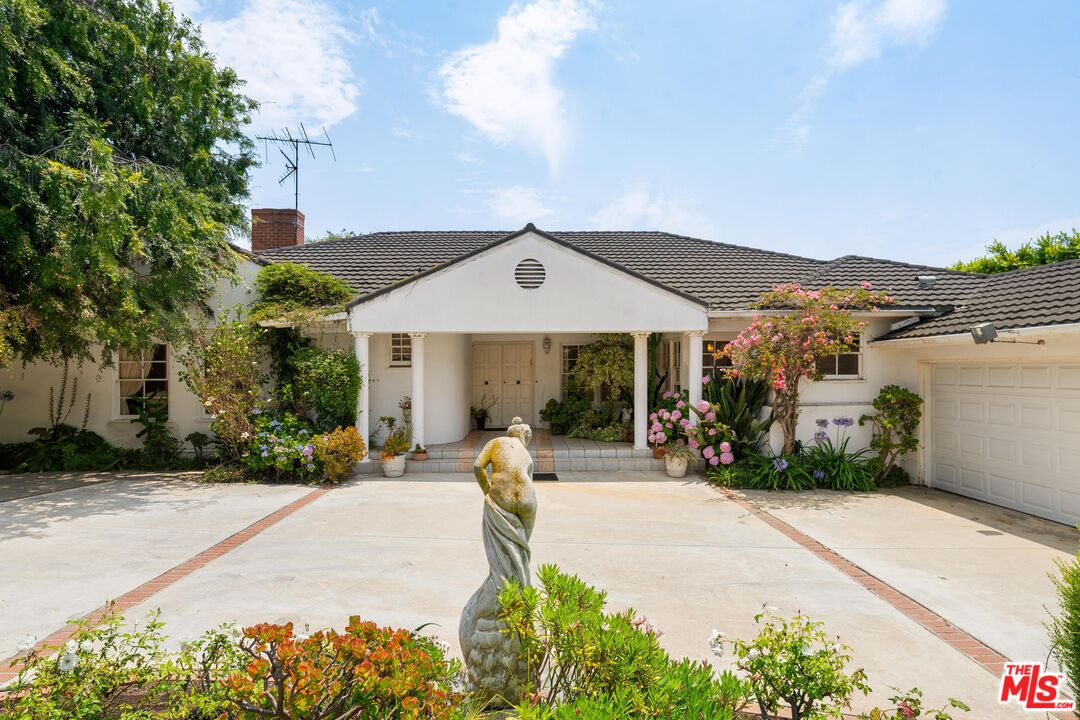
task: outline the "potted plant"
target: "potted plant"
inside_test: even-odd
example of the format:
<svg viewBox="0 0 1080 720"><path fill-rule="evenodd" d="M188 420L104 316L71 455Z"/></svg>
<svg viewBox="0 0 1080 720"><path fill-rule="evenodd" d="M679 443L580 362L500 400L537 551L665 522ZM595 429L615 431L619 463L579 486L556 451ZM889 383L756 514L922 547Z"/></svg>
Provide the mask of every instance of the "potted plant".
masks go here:
<svg viewBox="0 0 1080 720"><path fill-rule="evenodd" d="M663 457L665 465L665 469L668 476L674 478L680 478L685 476L688 465L694 457L694 453L690 447L681 441L668 443L665 447L665 452Z"/></svg>
<svg viewBox="0 0 1080 720"><path fill-rule="evenodd" d="M424 461L428 459L428 450L418 442L412 450L412 459L415 461Z"/></svg>
<svg viewBox="0 0 1080 720"><path fill-rule="evenodd" d="M406 457L405 453L409 448L410 440L404 428L399 428L388 434L384 442L380 457L384 476L389 477L399 477L404 474Z"/></svg>
<svg viewBox="0 0 1080 720"><path fill-rule="evenodd" d="M485 430L487 420L490 419L490 411L496 402L496 398L491 398L485 393L480 402L479 406L470 407L470 413L472 418L476 424L477 430L481 431Z"/></svg>

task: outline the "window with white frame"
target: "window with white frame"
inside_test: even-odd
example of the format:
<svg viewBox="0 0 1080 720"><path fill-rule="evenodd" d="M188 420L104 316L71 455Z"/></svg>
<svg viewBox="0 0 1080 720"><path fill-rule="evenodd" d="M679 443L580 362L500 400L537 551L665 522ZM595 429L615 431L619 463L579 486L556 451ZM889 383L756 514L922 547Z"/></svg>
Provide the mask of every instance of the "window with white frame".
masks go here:
<svg viewBox="0 0 1080 720"><path fill-rule="evenodd" d="M138 414L138 403L143 399L149 399L168 410L169 394L168 369L168 353L166 344L158 344L147 350L132 351L121 348L118 354L116 388L115 394L118 399L116 414L120 417L132 417Z"/></svg>
<svg viewBox="0 0 1080 720"><path fill-rule="evenodd" d="M561 390L562 398L565 399L571 395L580 394L571 376L573 370L577 362L579 353L583 345L561 345Z"/></svg>
<svg viewBox="0 0 1080 720"><path fill-rule="evenodd" d="M861 336L855 333L853 341L845 351L818 360L818 369L824 379L852 379L861 377Z"/></svg>
<svg viewBox="0 0 1080 720"><path fill-rule="evenodd" d="M668 381L669 389L675 393L681 393L682 388L681 384L682 352L682 344L680 340L670 340L667 345L668 375Z"/></svg>
<svg viewBox="0 0 1080 720"><path fill-rule="evenodd" d="M717 357L717 354L725 349L729 342L725 340L705 339L702 344L702 365L703 375L712 376L717 369L727 368L732 366L730 358L723 356Z"/></svg>
<svg viewBox="0 0 1080 720"><path fill-rule="evenodd" d="M390 367L407 367L411 366L411 355L412 351L411 338L408 333L392 333L390 336L389 361Z"/></svg>

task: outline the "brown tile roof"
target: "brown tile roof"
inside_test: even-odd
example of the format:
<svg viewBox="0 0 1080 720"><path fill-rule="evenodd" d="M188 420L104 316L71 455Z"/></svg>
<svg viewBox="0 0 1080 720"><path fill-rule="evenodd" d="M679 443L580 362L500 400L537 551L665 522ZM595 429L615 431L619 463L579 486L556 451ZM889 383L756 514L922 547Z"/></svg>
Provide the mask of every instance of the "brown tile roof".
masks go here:
<svg viewBox="0 0 1080 720"><path fill-rule="evenodd" d="M946 313L888 335L886 339L959 333L980 322L995 322L999 329L1080 321L1080 260L996 275L985 275L853 255L827 261L655 231L539 231L600 259L637 274L654 283L699 300L716 310L744 310L760 293L779 283L796 282L808 287L841 286L870 281L876 289L892 293L898 308L934 309ZM346 280L362 298L477 252L515 233L500 231L401 231L372 233L262 252L261 258L302 263ZM936 280L928 287L921 287L917 276L933 276Z"/></svg>
<svg viewBox="0 0 1080 720"><path fill-rule="evenodd" d="M923 337L966 333L973 325L992 322L998 330L1080 323L1080 260L1072 260L985 276L976 288L955 303L954 311L893 333L883 339Z"/></svg>

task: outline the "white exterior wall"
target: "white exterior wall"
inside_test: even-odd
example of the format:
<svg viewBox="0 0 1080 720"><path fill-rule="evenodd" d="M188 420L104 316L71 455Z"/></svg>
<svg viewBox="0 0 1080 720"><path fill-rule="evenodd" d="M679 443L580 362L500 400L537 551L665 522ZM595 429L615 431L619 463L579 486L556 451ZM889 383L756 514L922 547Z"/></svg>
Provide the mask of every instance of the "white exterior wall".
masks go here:
<svg viewBox="0 0 1080 720"><path fill-rule="evenodd" d="M0 414L0 443L12 443L30 440L29 429L49 425L48 403L50 386L59 394L63 368L43 363L35 363L24 367L16 362L12 367L0 370L0 389L13 390L15 397ZM134 436L140 428L127 419L115 417L116 393L116 367L103 368L96 364L87 363L80 367L73 363L69 367L68 394L69 399L72 380L78 376L78 398L66 423L79 428L82 424L87 392L91 394L90 409L86 429L97 433L110 442L119 446L138 447L142 442ZM181 440L189 433L195 431L209 433L209 420L197 398L190 392L179 376L182 366L170 345L168 370L169 418L175 435ZM219 281L216 307L223 310L238 305L246 306L250 301L249 290L260 266L246 258L237 262L241 281L236 284Z"/></svg>

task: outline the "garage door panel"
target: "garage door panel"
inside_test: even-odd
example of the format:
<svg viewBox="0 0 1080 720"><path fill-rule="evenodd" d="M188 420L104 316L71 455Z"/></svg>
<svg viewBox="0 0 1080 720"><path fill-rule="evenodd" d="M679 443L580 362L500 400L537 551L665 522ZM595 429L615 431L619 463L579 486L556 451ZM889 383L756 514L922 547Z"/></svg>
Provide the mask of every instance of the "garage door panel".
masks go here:
<svg viewBox="0 0 1080 720"><path fill-rule="evenodd" d="M958 364L933 366L929 401L928 460L930 483L944 489L1070 524L1080 521L1080 365L1069 363Z"/></svg>
<svg viewBox="0 0 1080 720"><path fill-rule="evenodd" d="M1025 388L1050 388L1050 366L1029 366L1025 365L1020 367L1020 387Z"/></svg>
<svg viewBox="0 0 1080 720"><path fill-rule="evenodd" d="M1062 389L1075 389L1080 390L1080 366L1060 366L1058 373L1058 387Z"/></svg>
<svg viewBox="0 0 1080 720"><path fill-rule="evenodd" d="M1080 434L1080 408L1066 407L1059 408L1058 423L1059 430L1063 432Z"/></svg>
<svg viewBox="0 0 1080 720"><path fill-rule="evenodd" d="M988 492L990 496L1000 501L1005 501L1009 503L1016 503L1017 483L1014 479L992 474L989 477Z"/></svg>
<svg viewBox="0 0 1080 720"><path fill-rule="evenodd" d="M1063 490L1059 492L1060 505L1060 509L1063 514L1071 518L1075 522L1080 520L1080 493Z"/></svg>
<svg viewBox="0 0 1080 720"><path fill-rule="evenodd" d="M1048 430L1052 428L1052 420L1053 412L1051 407L1047 404L1022 404L1020 411L1021 424L1024 428L1033 429L1044 429Z"/></svg>
<svg viewBox="0 0 1080 720"><path fill-rule="evenodd" d="M1031 482L1025 482L1022 486L1022 499L1025 504L1034 506L1047 511L1052 510L1052 502L1053 492L1049 487Z"/></svg>
<svg viewBox="0 0 1080 720"><path fill-rule="evenodd" d="M960 435L960 453L971 458L982 459L985 454L985 441L983 437L966 433Z"/></svg>
<svg viewBox="0 0 1080 720"><path fill-rule="evenodd" d="M961 400L958 404L958 419L965 421L983 422L984 418L984 403L980 401Z"/></svg>
<svg viewBox="0 0 1080 720"><path fill-rule="evenodd" d="M984 376L986 371L983 367L977 367L963 366L958 369L958 385L963 386L981 386L985 384Z"/></svg>
<svg viewBox="0 0 1080 720"><path fill-rule="evenodd" d="M960 473L960 483L965 489L976 491L981 493L986 491L986 478L984 473L968 468L961 468Z"/></svg>
<svg viewBox="0 0 1080 720"><path fill-rule="evenodd" d="M1006 426L1014 426L1016 415L1015 408L1012 404L990 403L988 406L988 421L992 424Z"/></svg>
<svg viewBox="0 0 1080 720"><path fill-rule="evenodd" d="M988 456L993 460L1012 463L1016 462L1016 442L1006 439L994 439L989 443L988 450Z"/></svg>
<svg viewBox="0 0 1080 720"><path fill-rule="evenodd" d="M1005 387L1014 387L1016 382L1016 375L1015 368L1010 366L1006 367L994 367L992 366L988 368L987 377L987 386L994 387L1000 388Z"/></svg>

